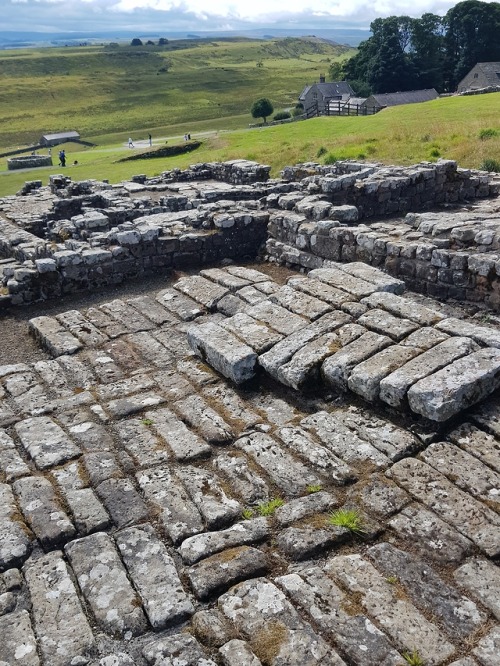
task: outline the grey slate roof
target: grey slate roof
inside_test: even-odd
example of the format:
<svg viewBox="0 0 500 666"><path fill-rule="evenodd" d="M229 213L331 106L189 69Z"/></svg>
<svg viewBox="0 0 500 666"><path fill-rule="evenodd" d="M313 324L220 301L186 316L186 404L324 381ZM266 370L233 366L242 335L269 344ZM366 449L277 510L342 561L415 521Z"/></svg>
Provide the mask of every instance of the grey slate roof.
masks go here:
<svg viewBox="0 0 500 666"><path fill-rule="evenodd" d="M384 107L429 101L432 100L437 99L439 96L435 89L425 89L423 90L378 94L370 96L367 101L375 100L379 104Z"/></svg>
<svg viewBox="0 0 500 666"><path fill-rule="evenodd" d="M480 69L485 77L486 77L490 85L500 85L500 62L486 62L484 63L477 63L476 67Z"/></svg>
<svg viewBox="0 0 500 666"><path fill-rule="evenodd" d="M70 131L66 132L51 134L46 134L42 136L42 139L49 141L56 140L56 139L73 138L80 138L80 136L78 132L74 131Z"/></svg>
<svg viewBox="0 0 500 666"><path fill-rule="evenodd" d="M303 99L313 86L323 98L327 98L340 97L344 95L352 95L353 91L350 86L346 81L337 81L339 82L317 83L305 87L298 99Z"/></svg>

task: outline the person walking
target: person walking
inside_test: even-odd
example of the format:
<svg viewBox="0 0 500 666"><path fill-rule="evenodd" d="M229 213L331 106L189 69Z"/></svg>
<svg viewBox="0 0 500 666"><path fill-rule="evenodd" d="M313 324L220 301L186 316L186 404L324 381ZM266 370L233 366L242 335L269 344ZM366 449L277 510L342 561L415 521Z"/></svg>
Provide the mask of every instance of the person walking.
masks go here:
<svg viewBox="0 0 500 666"><path fill-rule="evenodd" d="M63 148L59 153L60 166L65 167L66 165L66 158L65 151Z"/></svg>
<svg viewBox="0 0 500 666"><path fill-rule="evenodd" d="M151 148L152 144L152 136L150 132L148 136L149 138L149 145Z"/></svg>
<svg viewBox="0 0 500 666"><path fill-rule="evenodd" d="M130 148L134 148L134 145L131 137L130 139L129 137L128 142L128 147Z"/></svg>

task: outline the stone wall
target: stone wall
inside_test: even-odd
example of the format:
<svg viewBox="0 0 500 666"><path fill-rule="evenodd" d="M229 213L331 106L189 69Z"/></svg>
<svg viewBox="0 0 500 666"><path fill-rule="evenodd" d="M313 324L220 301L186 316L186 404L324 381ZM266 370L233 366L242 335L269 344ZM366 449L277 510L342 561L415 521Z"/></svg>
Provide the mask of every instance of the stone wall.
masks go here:
<svg viewBox="0 0 500 666"><path fill-rule="evenodd" d="M49 155L33 155L27 156L14 157L7 160L8 170L15 170L19 169L52 166L52 157Z"/></svg>
<svg viewBox="0 0 500 666"><path fill-rule="evenodd" d="M459 212L423 213L428 208L493 197L500 189L492 174L461 169L453 162L447 161L404 168L349 162L326 166L311 163L285 169L281 180L268 180L269 167L240 160L222 164L199 164L182 171L171 171L150 179L140 175L118 185L89 180L75 183L63 175L52 176L49 187L24 188L24 196L8 197L0 201L0 255L3 259L0 272L4 303L23 304L83 290L89 290L158 272L219 262L223 259L253 259L263 252L268 260L303 269L317 268L327 261L343 262L360 261L377 266L402 279L411 288L436 297L481 302L500 310L500 215Z"/></svg>

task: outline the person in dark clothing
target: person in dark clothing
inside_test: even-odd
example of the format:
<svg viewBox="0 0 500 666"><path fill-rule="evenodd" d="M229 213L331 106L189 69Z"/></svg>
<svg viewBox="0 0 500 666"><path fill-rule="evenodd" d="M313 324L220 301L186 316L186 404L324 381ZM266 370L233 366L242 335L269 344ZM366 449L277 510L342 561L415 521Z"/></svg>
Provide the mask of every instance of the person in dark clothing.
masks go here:
<svg viewBox="0 0 500 666"><path fill-rule="evenodd" d="M59 152L60 166L65 167L66 165L66 159L65 150L62 150Z"/></svg>
<svg viewBox="0 0 500 666"><path fill-rule="evenodd" d="M152 144L152 136L149 132L148 138L149 136L149 145L151 148Z"/></svg>

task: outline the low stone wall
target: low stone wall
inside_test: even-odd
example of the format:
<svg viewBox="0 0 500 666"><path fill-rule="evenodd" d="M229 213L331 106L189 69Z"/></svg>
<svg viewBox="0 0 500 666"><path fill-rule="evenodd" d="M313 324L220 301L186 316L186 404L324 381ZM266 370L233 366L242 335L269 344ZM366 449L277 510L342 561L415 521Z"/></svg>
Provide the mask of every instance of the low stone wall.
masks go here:
<svg viewBox="0 0 500 666"><path fill-rule="evenodd" d="M19 169L52 166L52 157L49 155L33 155L27 156L14 157L7 160L8 170L15 170Z"/></svg>

